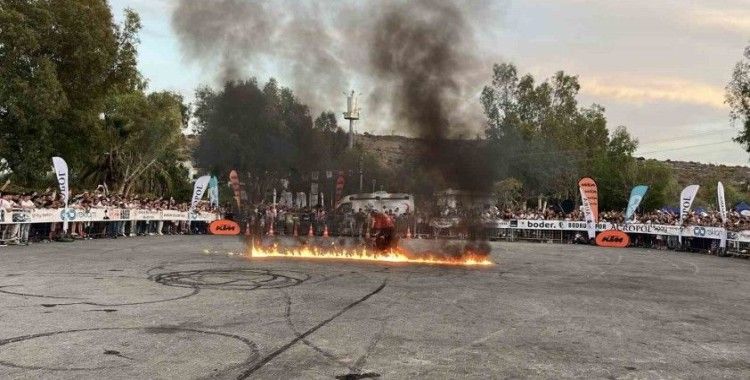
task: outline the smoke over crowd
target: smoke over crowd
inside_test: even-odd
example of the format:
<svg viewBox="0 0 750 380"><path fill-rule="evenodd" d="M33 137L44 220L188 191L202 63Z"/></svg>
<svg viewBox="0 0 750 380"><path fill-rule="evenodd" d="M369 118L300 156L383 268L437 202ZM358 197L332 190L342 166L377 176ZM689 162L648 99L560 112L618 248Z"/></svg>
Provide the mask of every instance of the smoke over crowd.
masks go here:
<svg viewBox="0 0 750 380"><path fill-rule="evenodd" d="M489 73L489 65L483 67L474 53L474 33L467 20L467 13L483 11L484 2L476 2L469 6L452 1L384 1L337 4L293 1L250 2L237 0L203 1L181 0L175 9L172 21L187 59L208 67L217 67L217 80L221 82L265 74L282 78L315 112L343 105L343 92L353 87L364 94L365 129L409 135L426 139L428 149L421 153L422 163L431 173L442 176L443 183L460 188L480 191L486 168L476 166L484 160L476 160L476 151L461 151L461 146L444 142L450 137L475 135L481 130L482 118L478 108L464 109L467 102L475 104L480 80L476 72Z"/></svg>
<svg viewBox="0 0 750 380"><path fill-rule="evenodd" d="M383 13L374 26L374 32L369 51L373 73L383 82L390 84L388 91L378 95L390 101L391 110L404 125L413 130L417 136L424 138L427 142L421 155L423 166L435 174L440 174L448 185L468 190L483 190L482 178L489 178L482 165L488 161L479 159L469 151L462 151L461 146L449 140L453 133L465 131L467 127L465 120L450 119L459 105L463 79L474 58L466 48L470 39L470 33L463 14L455 4L449 3L434 4L427 1L415 1L392 6Z"/></svg>

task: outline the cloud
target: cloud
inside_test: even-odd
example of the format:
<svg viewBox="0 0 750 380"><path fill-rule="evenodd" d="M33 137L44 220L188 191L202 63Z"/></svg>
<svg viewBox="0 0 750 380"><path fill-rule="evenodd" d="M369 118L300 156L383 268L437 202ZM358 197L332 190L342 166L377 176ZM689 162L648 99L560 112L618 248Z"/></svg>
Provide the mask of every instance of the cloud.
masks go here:
<svg viewBox="0 0 750 380"><path fill-rule="evenodd" d="M659 102L669 102L705 106L723 110L727 108L724 102L724 88L713 85L676 78L643 78L635 80L617 81L594 78L593 79L581 78L582 93L597 97L603 97L624 102L640 104Z"/></svg>
<svg viewBox="0 0 750 380"><path fill-rule="evenodd" d="M746 9L729 9L725 8L721 9L699 8L690 10L687 14L688 20L693 23L698 25L716 28L739 33L746 33L750 32L750 12Z"/></svg>

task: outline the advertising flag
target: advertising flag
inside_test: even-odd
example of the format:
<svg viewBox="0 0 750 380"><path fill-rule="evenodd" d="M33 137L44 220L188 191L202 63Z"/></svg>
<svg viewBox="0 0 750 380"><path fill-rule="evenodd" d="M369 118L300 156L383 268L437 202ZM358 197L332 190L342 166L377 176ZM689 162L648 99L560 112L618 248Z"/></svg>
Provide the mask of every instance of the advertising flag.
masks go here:
<svg viewBox="0 0 750 380"><path fill-rule="evenodd" d="M202 176L197 179L195 183L194 188L193 195L191 199L191 205L190 210L192 214L192 212L197 204L203 196L208 186L210 180L210 176Z"/></svg>
<svg viewBox="0 0 750 380"><path fill-rule="evenodd" d="M68 227L68 213L69 189L69 174L68 167L66 162L63 158L59 157L53 157L52 160L55 173L56 177L65 206L65 210L63 213L63 231L67 233Z"/></svg>
<svg viewBox="0 0 750 380"><path fill-rule="evenodd" d="M345 182L344 172L343 171L339 171L339 175L337 179L335 193L335 202L332 203L332 207L333 206L338 203L343 196L343 194Z"/></svg>
<svg viewBox="0 0 750 380"><path fill-rule="evenodd" d="M586 223L589 239L595 238L596 232L596 224L598 220L598 191L596 183L593 179L587 177L581 179L579 182L579 188L582 200L584 212L584 216Z"/></svg>
<svg viewBox="0 0 750 380"><path fill-rule="evenodd" d="M717 193L718 203L722 225L725 226L727 218L726 202L725 200L724 187L722 182L718 182L717 187ZM726 241L727 237L726 228L725 228L720 241L720 248L726 248Z"/></svg>
<svg viewBox="0 0 750 380"><path fill-rule="evenodd" d="M690 211L692 204L699 189L699 185L691 185L684 188L681 193L680 198L680 226L682 227L684 221L687 217ZM682 232L681 231L678 239L681 244Z"/></svg>
<svg viewBox="0 0 750 380"><path fill-rule="evenodd" d="M55 172L58 183L62 197L67 208L69 197L69 176L68 167L66 161L60 157L53 157L52 159Z"/></svg>
<svg viewBox="0 0 750 380"><path fill-rule="evenodd" d="M634 215L636 210L640 204L648 189L648 186L643 185L639 185L632 188L625 216L626 221L631 219Z"/></svg>
<svg viewBox="0 0 750 380"><path fill-rule="evenodd" d="M723 182L718 182L717 187L717 193L719 210L721 219L722 219L722 223L726 223L727 214L725 196L724 187L722 183Z"/></svg>
<svg viewBox="0 0 750 380"><path fill-rule="evenodd" d="M209 181L208 186L208 195L211 205L218 208L219 202L218 179L214 176L212 176Z"/></svg>

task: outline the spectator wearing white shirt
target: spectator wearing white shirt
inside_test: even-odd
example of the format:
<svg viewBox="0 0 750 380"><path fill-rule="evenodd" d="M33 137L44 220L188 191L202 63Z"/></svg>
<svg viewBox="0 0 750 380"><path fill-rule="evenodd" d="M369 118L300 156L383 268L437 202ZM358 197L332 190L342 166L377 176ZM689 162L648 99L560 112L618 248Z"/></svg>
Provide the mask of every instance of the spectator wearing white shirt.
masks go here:
<svg viewBox="0 0 750 380"><path fill-rule="evenodd" d="M31 202L31 195L25 193L21 198L20 204L19 205L22 211L29 214L37 207L32 200ZM30 223L21 223L19 229L19 244L29 245L29 233L31 225Z"/></svg>
<svg viewBox="0 0 750 380"><path fill-rule="evenodd" d="M10 194L0 194L0 214L0 221L7 222L12 222L12 210L16 205L11 199ZM8 240L14 239L17 229L17 224L4 224L0 226L0 246L6 246Z"/></svg>

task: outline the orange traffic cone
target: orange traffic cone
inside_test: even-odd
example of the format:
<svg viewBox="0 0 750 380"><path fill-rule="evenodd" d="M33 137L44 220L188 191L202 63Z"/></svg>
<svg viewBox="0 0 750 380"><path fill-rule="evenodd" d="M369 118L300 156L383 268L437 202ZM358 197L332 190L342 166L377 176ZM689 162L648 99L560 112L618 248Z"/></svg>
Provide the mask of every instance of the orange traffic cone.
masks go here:
<svg viewBox="0 0 750 380"><path fill-rule="evenodd" d="M323 237L329 237L329 234L327 226L328 225L324 225Z"/></svg>
<svg viewBox="0 0 750 380"><path fill-rule="evenodd" d="M407 227L406 235L406 239L411 239L412 237L410 230L410 229L411 228Z"/></svg>
<svg viewBox="0 0 750 380"><path fill-rule="evenodd" d="M312 223L309 228L308 236L313 238L314 234Z"/></svg>

